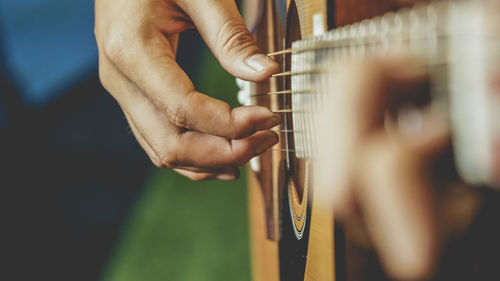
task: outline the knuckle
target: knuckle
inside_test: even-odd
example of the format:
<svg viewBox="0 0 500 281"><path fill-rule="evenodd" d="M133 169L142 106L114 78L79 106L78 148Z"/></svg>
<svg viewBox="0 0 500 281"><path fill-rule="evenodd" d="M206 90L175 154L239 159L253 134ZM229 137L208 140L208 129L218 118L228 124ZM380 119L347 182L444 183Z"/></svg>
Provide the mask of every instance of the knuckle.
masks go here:
<svg viewBox="0 0 500 281"><path fill-rule="evenodd" d="M114 35L103 43L103 49L104 53L107 57L113 61L120 61L124 54L126 47L125 49L126 44L124 42L126 41L119 35Z"/></svg>
<svg viewBox="0 0 500 281"><path fill-rule="evenodd" d="M105 56L111 60L115 64L119 65L126 60L129 55L133 53L132 48L141 41L135 34L135 32L131 31L122 31L121 28L116 28L110 32L106 32L109 34L106 38L102 43L102 50Z"/></svg>
<svg viewBox="0 0 500 281"><path fill-rule="evenodd" d="M172 169L176 167L177 166L176 163L175 158L169 155L171 154L167 154L161 158L161 166L163 167Z"/></svg>
<svg viewBox="0 0 500 281"><path fill-rule="evenodd" d="M187 128L188 127L187 120L187 111L183 106L179 105L177 105L172 109L166 111L170 113L169 114L171 121L175 126L183 128Z"/></svg>
<svg viewBox="0 0 500 281"><path fill-rule="evenodd" d="M155 165L154 166L158 167L159 168L164 168L165 166L164 167L160 159L155 157L150 157L151 162Z"/></svg>
<svg viewBox="0 0 500 281"><path fill-rule="evenodd" d="M166 167L163 163L161 158L155 153L152 155L148 153L148 155L151 161L154 165L155 166L159 168L164 168Z"/></svg>
<svg viewBox="0 0 500 281"><path fill-rule="evenodd" d="M176 126L182 128L192 129L193 125L189 117L190 108L194 108L192 104L196 104L193 99L197 94L197 92L193 90L189 90L187 94L182 102L171 105L166 105L162 110L167 113L169 120Z"/></svg>
<svg viewBox="0 0 500 281"><path fill-rule="evenodd" d="M154 159L153 162L157 167L162 168L168 168L172 169L177 167L177 158L177 150L175 147L171 147L171 148L164 150L164 152L159 153L159 157L158 155L156 162Z"/></svg>
<svg viewBox="0 0 500 281"><path fill-rule="evenodd" d="M218 109L218 114L225 117L224 120L227 120L227 126L228 132L227 136L231 139L237 139L248 136L248 130L247 126L244 126L245 120L239 117L230 105L224 102L220 104L220 106Z"/></svg>
<svg viewBox="0 0 500 281"><path fill-rule="evenodd" d="M218 33L217 37L217 44L224 55L225 54L241 54L246 58L254 53L258 52L255 41L253 37L249 32L247 28L243 22L237 19L229 19L223 24Z"/></svg>

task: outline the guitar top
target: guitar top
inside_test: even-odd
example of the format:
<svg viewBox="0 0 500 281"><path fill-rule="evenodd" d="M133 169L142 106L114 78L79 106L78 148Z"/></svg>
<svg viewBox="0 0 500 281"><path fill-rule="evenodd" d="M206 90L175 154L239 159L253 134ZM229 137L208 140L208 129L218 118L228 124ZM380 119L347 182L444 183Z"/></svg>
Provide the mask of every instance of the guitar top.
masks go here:
<svg viewBox="0 0 500 281"><path fill-rule="evenodd" d="M500 58L500 41L493 34L500 34L496 17L478 1L438 1L405 8L391 0L285 0L247 1L247 21L261 49L277 60L282 66L281 72L261 83L238 82L242 90L239 95L241 103L266 106L282 116L282 124L274 130L280 135L280 143L271 150L252 160L249 187L253 272L253 280L292 281L341 281L347 279L346 248L344 233L334 224L333 208L329 202L329 187L315 186L312 176L314 160L320 154L316 150L316 137L321 133L315 126L314 113L322 104L322 95L335 94L322 87L329 78L324 71L338 60L384 54L399 49L407 50L421 61L430 74L432 83L431 94L433 109L447 112L452 129L456 163L462 177L472 185L488 184L495 187L500 181L500 161L491 156L500 154L500 128L494 124L499 124L500 117L495 109L500 108L500 98L488 73L500 73L500 69L493 62ZM381 277L386 278L380 270L375 270Z"/></svg>

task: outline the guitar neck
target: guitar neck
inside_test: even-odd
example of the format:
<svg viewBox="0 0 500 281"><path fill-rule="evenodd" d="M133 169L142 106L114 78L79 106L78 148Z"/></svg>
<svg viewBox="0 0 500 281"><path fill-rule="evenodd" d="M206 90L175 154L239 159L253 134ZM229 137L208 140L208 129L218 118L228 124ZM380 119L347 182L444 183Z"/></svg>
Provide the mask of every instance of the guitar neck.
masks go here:
<svg viewBox="0 0 500 281"><path fill-rule="evenodd" d="M496 86L494 75L499 75L500 43L498 17L492 14L490 7L481 1L436 1L407 8L355 24L346 26L312 37L294 42L291 49L291 69L283 75L291 75L292 114L293 118L295 147L294 151L298 158L312 158L316 154L314 137L318 135L314 128L314 113L320 105L323 94L334 95L343 93L333 93L321 87L325 79L332 79L322 72L322 67L330 67L338 60L366 58L373 55L382 56L397 52L405 51L416 57L428 71L431 81L432 109L447 113L452 130L457 166L462 177L471 184L480 185L498 185L499 179L494 177L500 174L500 168L492 155L499 155L500 131L500 113L500 89Z"/></svg>

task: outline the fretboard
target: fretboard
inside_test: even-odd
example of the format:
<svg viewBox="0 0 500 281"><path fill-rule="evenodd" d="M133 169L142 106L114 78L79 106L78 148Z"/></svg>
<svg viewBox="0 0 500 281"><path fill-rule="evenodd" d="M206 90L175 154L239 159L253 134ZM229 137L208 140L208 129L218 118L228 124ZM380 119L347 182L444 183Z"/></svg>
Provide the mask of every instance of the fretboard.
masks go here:
<svg viewBox="0 0 500 281"><path fill-rule="evenodd" d="M376 56L404 51L416 57L428 71L431 81L432 109L447 113L452 131L454 148L459 172L466 181L473 184L491 184L500 182L499 161L493 156L500 155L500 22L500 12L484 1L462 1L436 1L391 13L356 24L329 31L319 36L294 42L291 51L291 84L293 127L295 145L294 149L298 158L311 158L321 151L316 151L315 138L321 134L314 129L314 113L326 95L342 95L343 93L329 91L325 86L332 72L325 72L321 69L334 64L336 60Z"/></svg>

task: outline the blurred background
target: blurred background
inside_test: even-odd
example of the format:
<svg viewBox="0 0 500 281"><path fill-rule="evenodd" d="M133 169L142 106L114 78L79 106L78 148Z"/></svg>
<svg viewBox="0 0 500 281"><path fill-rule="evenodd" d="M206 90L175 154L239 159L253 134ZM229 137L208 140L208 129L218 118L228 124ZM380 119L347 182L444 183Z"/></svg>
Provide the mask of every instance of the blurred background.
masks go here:
<svg viewBox="0 0 500 281"><path fill-rule="evenodd" d="M170 171L154 168L135 140L117 104L99 83L97 71L97 50L93 33L93 0L1 0L0 8L0 180L3 217L1 230L4 261L1 280L30 280L34 278L45 280L185 280L250 280L245 176L236 182L192 182ZM233 78L221 69L196 32L190 31L182 35L178 61L200 91L224 100L236 107L236 86Z"/></svg>

